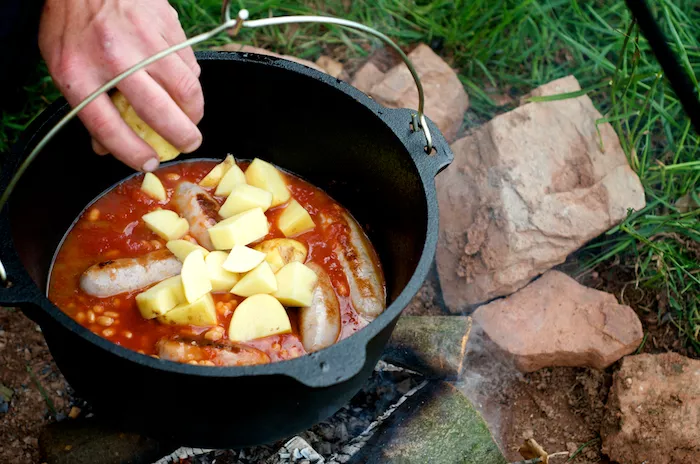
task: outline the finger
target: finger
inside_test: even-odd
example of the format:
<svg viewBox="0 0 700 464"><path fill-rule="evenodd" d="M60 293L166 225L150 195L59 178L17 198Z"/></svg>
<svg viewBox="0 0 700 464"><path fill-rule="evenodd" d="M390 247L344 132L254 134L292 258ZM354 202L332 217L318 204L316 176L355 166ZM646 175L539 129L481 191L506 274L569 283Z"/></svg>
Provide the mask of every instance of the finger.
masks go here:
<svg viewBox="0 0 700 464"><path fill-rule="evenodd" d="M157 155L154 150L135 133L124 121L107 95L102 95L84 108L78 115L83 123L91 134L103 148L115 157L136 170L151 170L156 169L159 163ZM96 88L100 84L94 84Z"/></svg>
<svg viewBox="0 0 700 464"><path fill-rule="evenodd" d="M93 138L91 142L92 144L92 148L95 153L101 156L108 154L108 150L101 144L96 140Z"/></svg>
<svg viewBox="0 0 700 464"><path fill-rule="evenodd" d="M193 151L201 145L202 139L201 133L197 127L169 95L148 73L142 71L136 73L122 81L117 87L121 91L137 113L149 126L183 153L188 153Z"/></svg>
<svg viewBox="0 0 700 464"><path fill-rule="evenodd" d="M186 35L182 27L177 18L177 11L173 9L175 12L175 16L173 22L166 18L164 30L162 35L167 44L165 48L181 43L187 40ZM189 68L190 68L197 78L201 75L201 69L197 61L193 50L190 46L176 53Z"/></svg>
<svg viewBox="0 0 700 464"><path fill-rule="evenodd" d="M177 104L196 125L202 120L204 109L204 101L201 83L197 77L179 56L173 54L166 57L150 66L147 71L153 78L173 99Z"/></svg>

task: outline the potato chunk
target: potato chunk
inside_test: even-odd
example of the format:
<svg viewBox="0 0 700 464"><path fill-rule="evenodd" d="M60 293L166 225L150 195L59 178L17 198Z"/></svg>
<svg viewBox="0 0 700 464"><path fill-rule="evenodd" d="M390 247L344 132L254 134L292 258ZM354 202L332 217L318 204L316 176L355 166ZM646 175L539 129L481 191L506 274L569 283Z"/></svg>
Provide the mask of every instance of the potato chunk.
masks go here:
<svg viewBox="0 0 700 464"><path fill-rule="evenodd" d="M130 128L156 152L161 162L169 161L177 157L181 152L168 142L141 119L126 98L121 92L117 91L111 96L111 100L118 110L122 118Z"/></svg>
<svg viewBox="0 0 700 464"><path fill-rule="evenodd" d="M217 292L229 292L240 279L240 274L230 272L221 267L228 257L227 253L223 251L213 251L206 256L205 261L212 286L212 291Z"/></svg>
<svg viewBox="0 0 700 464"><path fill-rule="evenodd" d="M189 303L193 303L206 294L212 291L212 285L209 276L208 270L204 260L204 254L200 251L194 251L185 258L182 267L181 274L184 291L186 299Z"/></svg>
<svg viewBox="0 0 700 464"><path fill-rule="evenodd" d="M184 303L177 306L175 308L163 315L158 317L158 321L165 324L176 325L191 325L205 327L212 326L217 324L217 318L213 296L209 293L207 293L200 298L192 303Z"/></svg>
<svg viewBox="0 0 700 464"><path fill-rule="evenodd" d="M165 189L163 185L157 176L152 173L148 172L145 175L141 185L141 190L149 196L154 199L161 201L165 201L167 196Z"/></svg>
<svg viewBox="0 0 700 464"><path fill-rule="evenodd" d="M266 217L261 208L255 208L231 217L220 222L208 229L208 233L215 248L219 250L230 250L236 245L247 245L264 237L269 231L269 225Z"/></svg>
<svg viewBox="0 0 700 464"><path fill-rule="evenodd" d="M228 154L224 160L224 161L216 165L199 183L200 186L206 188L212 188L218 186L221 180L231 167L235 164L235 160L232 155Z"/></svg>
<svg viewBox="0 0 700 464"><path fill-rule="evenodd" d="M145 291L137 294L135 299L139 310L142 316L146 319L152 319L165 314L180 304L186 301L182 283L181 276L177 275L164 280Z"/></svg>
<svg viewBox="0 0 700 464"><path fill-rule="evenodd" d="M202 247L191 242L187 240L177 239L179 240L172 240L167 242L166 246L175 257L183 263L185 259L191 252L198 250L202 252L205 257L208 255L209 251Z"/></svg>
<svg viewBox="0 0 700 464"><path fill-rule="evenodd" d="M287 237L299 235L314 229L315 225L310 215L296 200L292 200L287 206L278 219L278 227L284 234Z"/></svg>
<svg viewBox="0 0 700 464"><path fill-rule="evenodd" d="M169 241L178 239L184 236L189 231L189 224L186 219L182 218L172 211L161 209L143 215L142 218L148 228L162 238Z"/></svg>
<svg viewBox="0 0 700 464"><path fill-rule="evenodd" d="M238 342L243 342L273 335L291 333L291 324L288 316L284 308L273 296L260 294L249 297L243 301L235 310L229 326L228 336L231 341Z"/></svg>
<svg viewBox="0 0 700 464"><path fill-rule="evenodd" d="M278 239L273 239L267 240L255 246L253 249L266 253L266 260L270 265L272 269L275 273L287 264L293 261L297 261L301 263L305 262L307 255L307 247L297 240L276 238Z"/></svg>
<svg viewBox="0 0 700 464"><path fill-rule="evenodd" d="M249 165L245 173L245 177L248 184L266 190L272 194L272 201L271 206L277 206L285 203L290 199L291 195L289 191L285 180L281 172L274 165L257 158Z"/></svg>
<svg viewBox="0 0 700 464"><path fill-rule="evenodd" d="M219 210L219 215L224 218L230 217L257 207L261 208L263 212L270 208L272 201L272 194L265 190L246 184L239 184L234 186L229 196Z"/></svg>
<svg viewBox="0 0 700 464"><path fill-rule="evenodd" d="M300 307L307 307L311 305L313 297L313 292L318 280L316 273L305 265L295 261L286 265L275 274L277 282L277 291L271 294L276 298L285 306Z"/></svg>
<svg viewBox="0 0 700 464"><path fill-rule="evenodd" d="M265 253L243 246L238 245L233 247L225 262L223 264L223 268L231 272L242 273L248 272L259 265L265 258Z"/></svg>
<svg viewBox="0 0 700 464"><path fill-rule="evenodd" d="M247 297L258 294L268 294L277 291L277 282L275 276L268 263L264 261L254 269L245 275L241 279L233 288L230 292L236 295Z"/></svg>
<svg viewBox="0 0 700 464"><path fill-rule="evenodd" d="M228 170L219 183L215 192L215 196L228 196L236 185L245 184L246 180L245 176L242 170L234 163Z"/></svg>

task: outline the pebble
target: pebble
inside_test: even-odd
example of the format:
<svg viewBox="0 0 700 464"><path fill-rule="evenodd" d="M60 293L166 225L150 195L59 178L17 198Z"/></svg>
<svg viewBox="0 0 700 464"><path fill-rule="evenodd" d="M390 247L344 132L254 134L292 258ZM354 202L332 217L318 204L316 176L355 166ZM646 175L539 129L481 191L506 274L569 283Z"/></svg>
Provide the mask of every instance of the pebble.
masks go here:
<svg viewBox="0 0 700 464"><path fill-rule="evenodd" d="M349 436L349 434L346 426L343 422L337 426L335 431L335 435L338 440L343 442L348 440Z"/></svg>

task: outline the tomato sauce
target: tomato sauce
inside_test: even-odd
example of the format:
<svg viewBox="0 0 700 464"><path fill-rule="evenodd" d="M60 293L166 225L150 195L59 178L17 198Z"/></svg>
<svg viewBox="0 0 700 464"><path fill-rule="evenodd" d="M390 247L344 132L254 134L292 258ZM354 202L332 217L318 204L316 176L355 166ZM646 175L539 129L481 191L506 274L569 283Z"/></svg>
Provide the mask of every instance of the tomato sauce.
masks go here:
<svg viewBox="0 0 700 464"><path fill-rule="evenodd" d="M67 235L56 256L50 277L49 299L70 317L93 332L117 344L146 355L157 355L156 344L162 338L181 338L204 341L210 327L180 326L165 325L142 317L134 299L144 289L107 298L99 298L86 294L79 286L81 274L92 265L109 260L141 256L152 251L165 248L166 242L146 227L140 217L159 208L175 210L170 200L178 184L184 181L197 183L216 165L217 161L176 162L161 168L155 173L166 189L168 202L160 202L151 198L140 189L144 175L137 175L121 183L98 199L83 212ZM316 225L315 229L293 238L307 246L308 252L306 262L313 262L323 267L329 276L340 304L341 316L341 331L338 339L344 339L367 324L354 309L349 294L347 278L332 249L337 240L346 240L348 230L340 216L345 210L324 192L293 175L284 172L292 196L308 211ZM272 362L296 357L306 353L299 338L297 308L286 308L292 327L292 333L267 337L244 343L267 353ZM245 298L224 292L212 293L216 306L218 324L223 330L223 342L227 339L228 326L236 307ZM265 212L270 226L269 234L258 242L274 238L285 238L277 226L277 219L286 205L280 205ZM337 220L326 227L321 227L320 215ZM214 197L221 205L225 198ZM244 171L248 163L238 163Z"/></svg>

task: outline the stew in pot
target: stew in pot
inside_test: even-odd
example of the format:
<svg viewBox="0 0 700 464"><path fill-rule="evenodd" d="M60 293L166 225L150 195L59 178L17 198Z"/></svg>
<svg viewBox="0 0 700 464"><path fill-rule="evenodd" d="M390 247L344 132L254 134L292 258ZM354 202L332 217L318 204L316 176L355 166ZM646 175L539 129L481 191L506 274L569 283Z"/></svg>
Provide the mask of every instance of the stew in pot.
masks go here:
<svg viewBox="0 0 700 464"><path fill-rule="evenodd" d="M386 308L385 280L375 250L357 222L343 207L318 188L262 160L239 164L230 154L223 162L197 160L166 165L154 173L140 174L122 182L88 205L67 233L55 257L50 276L49 299L73 319L95 333L119 345L149 355L178 362L214 366L252 365L289 359L330 346L365 326Z"/></svg>

